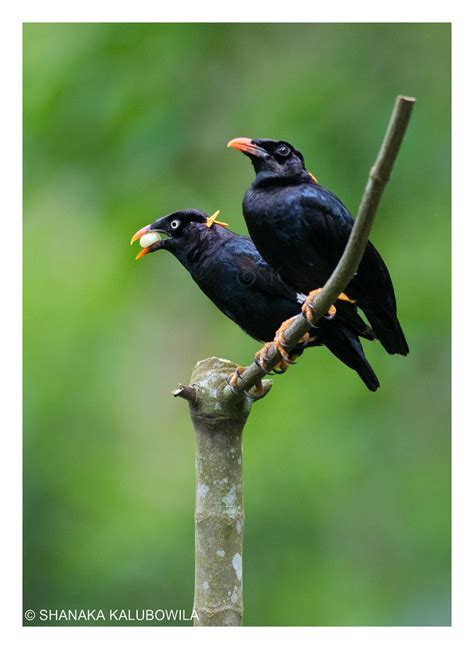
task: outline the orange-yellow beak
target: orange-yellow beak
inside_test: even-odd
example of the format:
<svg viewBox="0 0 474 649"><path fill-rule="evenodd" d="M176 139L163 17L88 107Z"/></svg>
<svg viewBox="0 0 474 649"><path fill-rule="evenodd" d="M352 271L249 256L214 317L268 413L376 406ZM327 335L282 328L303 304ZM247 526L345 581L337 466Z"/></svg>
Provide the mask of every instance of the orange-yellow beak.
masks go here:
<svg viewBox="0 0 474 649"><path fill-rule="evenodd" d="M145 226L139 230L133 235L131 239L130 244L131 245L136 241L140 239L145 235L152 232L151 227L151 223L150 225ZM152 241L149 245L142 248L142 250L136 255L135 260L139 260L152 251L153 237L152 236ZM153 250L156 250L156 247L154 247Z"/></svg>
<svg viewBox="0 0 474 649"><path fill-rule="evenodd" d="M135 260L139 260L149 253L150 251L150 247L145 247L147 248L144 248L136 255Z"/></svg>
<svg viewBox="0 0 474 649"><path fill-rule="evenodd" d="M151 224L145 226L139 230L133 235L131 239L130 244L131 245L136 241L140 239L142 236L148 232Z"/></svg>
<svg viewBox="0 0 474 649"><path fill-rule="evenodd" d="M227 147L235 149L249 155L260 158L268 158L268 153L262 148L257 145L249 138L234 138L228 142Z"/></svg>

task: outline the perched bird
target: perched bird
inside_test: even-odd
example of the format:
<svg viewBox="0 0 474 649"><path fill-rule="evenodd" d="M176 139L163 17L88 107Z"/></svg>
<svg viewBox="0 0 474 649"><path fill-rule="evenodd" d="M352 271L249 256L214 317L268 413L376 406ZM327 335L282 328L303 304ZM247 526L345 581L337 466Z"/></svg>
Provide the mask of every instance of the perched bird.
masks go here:
<svg viewBox="0 0 474 649"><path fill-rule="evenodd" d="M281 276L288 285L298 291L308 294L323 287L340 259L352 230L354 222L348 210L334 194L320 185L314 176L306 170L303 155L288 142L263 139L235 138L227 145L242 152L250 158L256 173L256 178L244 196L243 211L250 235L261 255ZM389 272L382 258L374 246L369 241L356 274L345 290L344 297L353 301L353 305L337 302L337 309L342 317L352 319L357 306L363 310L376 336L388 353L407 355L409 349L397 315L396 300ZM304 312L311 320L311 311L306 305Z"/></svg>
<svg viewBox="0 0 474 649"><path fill-rule="evenodd" d="M259 341L270 343L274 339L275 333L282 323L300 313L305 296L288 287L263 259L250 239L239 235L221 226L226 225L198 210L190 209L172 213L139 230L132 238L131 243L139 239L143 247L137 258L162 249L170 251L189 272L198 286L217 307L249 335ZM359 327L346 325L336 316L332 318L322 318L291 352L291 360L302 354L307 347L324 345L341 361L357 372L369 390L374 391L380 386L378 380L365 356L357 334L370 338L364 323L360 318ZM260 353L255 360L264 364L264 353ZM286 350L281 349L283 357Z"/></svg>

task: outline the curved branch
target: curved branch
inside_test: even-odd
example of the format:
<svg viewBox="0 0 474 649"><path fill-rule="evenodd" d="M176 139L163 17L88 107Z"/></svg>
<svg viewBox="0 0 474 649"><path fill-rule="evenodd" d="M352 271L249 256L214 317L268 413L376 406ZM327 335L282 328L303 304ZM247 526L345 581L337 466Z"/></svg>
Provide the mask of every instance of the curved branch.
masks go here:
<svg viewBox="0 0 474 649"><path fill-rule="evenodd" d="M352 232L341 259L321 292L311 302L315 322L325 315L340 293L343 292L356 272L366 247L371 229L384 188L388 181L410 118L416 99L398 95L387 130L376 160L370 172ZM290 351L311 327L303 315L299 315L285 332L285 347ZM242 372L240 381L232 389L237 392L247 391L257 384L267 373L254 363ZM270 371L281 360L281 356L273 344L267 354L266 362Z"/></svg>
<svg viewBox="0 0 474 649"><path fill-rule="evenodd" d="M223 359L211 358L197 364L192 374L190 386L180 385L172 394L188 401L196 436L196 537L195 610L198 616L194 624L208 626L233 626L242 624L242 542L243 520L242 478L242 432L253 402L269 392L271 381L260 382L266 373L254 363L243 372L237 385L231 387L228 383L230 374L238 369L236 365ZM380 151L370 174L351 235L340 261L323 289L311 303L315 321L324 316L356 272L366 246L373 221L385 186L388 181L415 102L411 97L398 97ZM296 317L285 333L285 345L290 351L310 327L304 315ZM271 369L281 358L273 344L267 354L267 363Z"/></svg>

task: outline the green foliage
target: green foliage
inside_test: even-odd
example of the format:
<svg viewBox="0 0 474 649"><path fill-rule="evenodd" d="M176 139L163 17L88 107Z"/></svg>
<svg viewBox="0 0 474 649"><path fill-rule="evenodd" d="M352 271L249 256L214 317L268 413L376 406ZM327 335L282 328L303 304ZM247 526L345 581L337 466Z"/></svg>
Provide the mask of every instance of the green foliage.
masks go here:
<svg viewBox="0 0 474 649"><path fill-rule="evenodd" d="M355 212L397 93L414 95L419 99L393 177L386 191L372 238L390 267L411 352L407 358L388 357L378 345L364 345L383 387L371 395L355 375L324 350L311 351L284 378L276 378L271 396L255 408L245 433L245 622L249 625L429 625L450 623L450 30L448 25L277 25L29 24L24 28L25 164L25 608L192 608L193 580L194 440L186 406L169 395L178 382L187 380L195 362L213 354L249 363L257 346L210 304L175 260L163 251L136 263L128 242L134 231L159 216L180 208L219 209L235 231L246 232L239 205L253 174L248 162L224 146L234 136L286 138L303 150L309 168Z"/></svg>

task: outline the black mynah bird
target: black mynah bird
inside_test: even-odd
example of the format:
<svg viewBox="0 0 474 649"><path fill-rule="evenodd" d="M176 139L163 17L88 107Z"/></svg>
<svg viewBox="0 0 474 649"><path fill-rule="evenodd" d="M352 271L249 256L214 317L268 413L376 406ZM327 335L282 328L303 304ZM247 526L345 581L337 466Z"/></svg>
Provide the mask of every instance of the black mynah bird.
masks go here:
<svg viewBox="0 0 474 649"><path fill-rule="evenodd" d="M261 255L281 276L288 285L298 291L308 294L323 287L340 259L350 235L354 222L348 210L334 194L319 184L315 177L306 170L303 155L288 142L263 139L235 138L227 145L242 152L250 158L256 173L256 178L244 196L243 211L250 235ZM389 272L382 258L374 246L369 241L356 274L340 297L351 300L354 304L337 302L337 309L342 317L353 317L356 305L363 310L376 336L388 353L406 355L409 349L397 316L396 300ZM302 311L311 320L311 310L306 306Z"/></svg>
<svg viewBox="0 0 474 649"><path fill-rule="evenodd" d="M263 259L250 239L239 235L222 226L226 225L216 220L217 213L210 217L198 210L190 209L172 213L139 230L132 238L131 243L139 239L143 248L136 258L160 250L169 250L189 272L198 286L217 307L254 339L270 344L281 324L299 314L306 297L289 288ZM358 325L346 325L337 315L332 318L322 318L292 351L290 358L282 344L279 348L282 357L291 362L308 347L324 345L341 361L357 372L369 390L374 391L379 387L379 382L366 358L358 336L372 338L361 318ZM257 362L264 365L264 348L256 357Z"/></svg>

